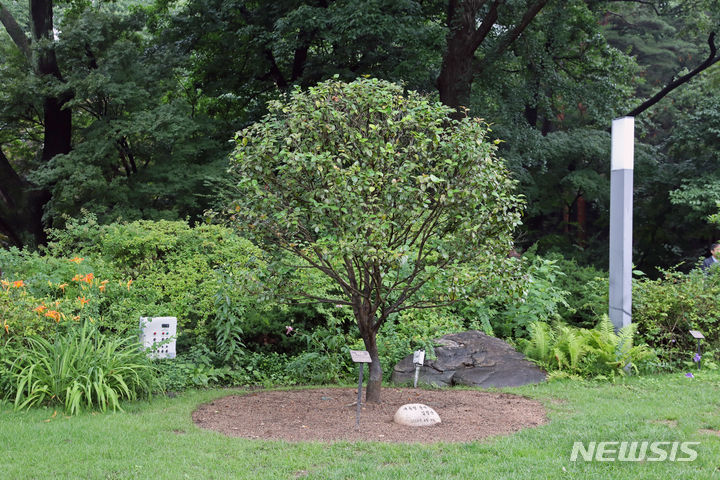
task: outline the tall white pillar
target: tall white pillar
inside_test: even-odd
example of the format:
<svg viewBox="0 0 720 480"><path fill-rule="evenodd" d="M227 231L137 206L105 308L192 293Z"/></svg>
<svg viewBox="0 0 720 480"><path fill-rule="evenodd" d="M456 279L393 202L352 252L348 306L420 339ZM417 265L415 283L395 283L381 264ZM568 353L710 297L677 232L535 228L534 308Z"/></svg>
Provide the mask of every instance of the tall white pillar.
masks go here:
<svg viewBox="0 0 720 480"><path fill-rule="evenodd" d="M623 117L612 121L610 220L609 299L609 317L616 331L631 323L632 294L632 227L633 199L634 141L634 117Z"/></svg>

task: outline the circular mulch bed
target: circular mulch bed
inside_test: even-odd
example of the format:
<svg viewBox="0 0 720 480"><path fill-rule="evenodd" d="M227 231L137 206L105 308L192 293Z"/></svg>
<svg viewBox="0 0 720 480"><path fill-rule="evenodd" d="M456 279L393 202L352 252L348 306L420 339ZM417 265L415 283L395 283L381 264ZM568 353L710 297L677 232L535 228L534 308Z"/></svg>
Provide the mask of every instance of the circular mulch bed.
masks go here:
<svg viewBox="0 0 720 480"><path fill-rule="evenodd" d="M325 388L287 391L263 391L225 397L199 406L191 416L199 427L217 431L230 436L258 439L284 440L293 442L310 441L330 442L335 441L373 441L415 443L448 442L468 442L499 434L508 434L524 428L541 425L547 422L544 407L537 401L512 394L464 390L419 390L403 388L383 388L381 404L363 403L359 425L356 429L356 389ZM440 416L442 423L425 427L409 427L394 423L392 419L398 408L406 403L421 403L432 407Z"/></svg>

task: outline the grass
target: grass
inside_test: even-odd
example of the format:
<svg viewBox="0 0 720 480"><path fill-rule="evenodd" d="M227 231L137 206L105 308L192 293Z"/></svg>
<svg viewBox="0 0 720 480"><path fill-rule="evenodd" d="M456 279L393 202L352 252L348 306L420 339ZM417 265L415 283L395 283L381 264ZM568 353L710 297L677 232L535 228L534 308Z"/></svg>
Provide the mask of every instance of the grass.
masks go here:
<svg viewBox="0 0 720 480"><path fill-rule="evenodd" d="M230 438L194 427L189 415L198 404L232 393L226 390L191 391L174 398L159 397L147 402L124 403L125 413L85 414L70 418L46 408L14 413L10 405L0 405L0 479L69 478L80 479L287 479L306 478L329 479L553 479L557 478L630 479L720 479L720 436L701 430L720 430L720 374L704 371L691 380L681 373L624 379L616 383L564 381L504 390L536 398L546 405L550 421L547 425L484 441L461 444L405 445L373 443L297 444L275 441L256 441ZM692 462L570 462L570 454L575 441L697 441L697 459Z"/></svg>

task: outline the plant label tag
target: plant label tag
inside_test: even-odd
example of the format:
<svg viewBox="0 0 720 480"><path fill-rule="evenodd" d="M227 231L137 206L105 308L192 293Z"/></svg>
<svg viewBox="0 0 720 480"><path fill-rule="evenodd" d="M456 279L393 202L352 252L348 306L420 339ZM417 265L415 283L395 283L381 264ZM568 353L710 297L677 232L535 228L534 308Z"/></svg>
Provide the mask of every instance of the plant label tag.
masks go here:
<svg viewBox="0 0 720 480"><path fill-rule="evenodd" d="M697 339L702 339L706 338L704 336L701 332L694 330L690 330L689 332L691 335L692 336Z"/></svg>
<svg viewBox="0 0 720 480"><path fill-rule="evenodd" d="M424 350L418 350L413 353L413 363L416 365L422 365L424 364L425 352Z"/></svg>
<svg viewBox="0 0 720 480"><path fill-rule="evenodd" d="M358 351L350 350L351 357L353 362L358 363L372 363L370 355L368 351Z"/></svg>

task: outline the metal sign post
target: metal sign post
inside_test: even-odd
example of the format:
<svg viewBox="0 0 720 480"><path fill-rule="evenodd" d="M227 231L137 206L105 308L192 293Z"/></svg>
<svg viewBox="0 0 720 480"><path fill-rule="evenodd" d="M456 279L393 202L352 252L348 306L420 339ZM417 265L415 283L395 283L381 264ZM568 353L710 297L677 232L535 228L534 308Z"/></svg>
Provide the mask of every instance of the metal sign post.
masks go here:
<svg viewBox="0 0 720 480"><path fill-rule="evenodd" d="M696 359L698 368L699 370L701 367L701 360L702 356L701 351L701 340L705 338L701 332L694 330L690 330L689 332L693 338L697 339L697 351L695 359Z"/></svg>
<svg viewBox="0 0 720 480"><path fill-rule="evenodd" d="M361 410L362 400L362 389L364 365L366 363L372 363L370 355L368 351L358 351L350 350L351 357L353 362L358 363L359 367L359 378L357 396L356 423L356 429L360 428L359 427L359 422Z"/></svg>
<svg viewBox="0 0 720 480"><path fill-rule="evenodd" d="M420 367L424 364L425 350L418 350L413 353L413 362L415 366L414 384L414 388L417 388L417 384L419 375L419 371Z"/></svg>

